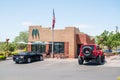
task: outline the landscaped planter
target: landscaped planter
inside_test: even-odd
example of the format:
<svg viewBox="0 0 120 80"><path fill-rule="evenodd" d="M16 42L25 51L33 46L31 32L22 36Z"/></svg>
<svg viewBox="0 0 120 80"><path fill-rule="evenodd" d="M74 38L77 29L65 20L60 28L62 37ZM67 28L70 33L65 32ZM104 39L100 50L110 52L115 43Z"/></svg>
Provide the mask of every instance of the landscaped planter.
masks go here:
<svg viewBox="0 0 120 80"><path fill-rule="evenodd" d="M7 58L4 56L0 56L0 60L5 60Z"/></svg>

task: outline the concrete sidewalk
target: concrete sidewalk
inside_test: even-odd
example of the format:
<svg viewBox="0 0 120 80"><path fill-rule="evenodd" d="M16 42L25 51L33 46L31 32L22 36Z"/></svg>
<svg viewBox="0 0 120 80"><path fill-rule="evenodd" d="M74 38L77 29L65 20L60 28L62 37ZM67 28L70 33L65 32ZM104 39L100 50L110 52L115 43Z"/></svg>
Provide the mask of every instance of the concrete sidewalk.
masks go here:
<svg viewBox="0 0 120 80"><path fill-rule="evenodd" d="M120 55L113 55L115 56L106 57L106 62L104 66L111 67L120 67Z"/></svg>

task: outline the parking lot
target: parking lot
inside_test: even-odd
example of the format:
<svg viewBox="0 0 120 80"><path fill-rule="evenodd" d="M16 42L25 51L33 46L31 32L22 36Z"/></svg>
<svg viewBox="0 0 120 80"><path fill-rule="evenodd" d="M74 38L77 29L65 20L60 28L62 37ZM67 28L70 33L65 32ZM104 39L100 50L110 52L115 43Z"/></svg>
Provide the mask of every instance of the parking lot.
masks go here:
<svg viewBox="0 0 120 80"><path fill-rule="evenodd" d="M117 80L117 77L120 76L120 67L119 65L115 66L110 66L110 63L107 62L103 65L97 65L93 63L87 63L83 65L78 65L77 59L44 59L46 60L39 62L41 61L31 63L29 64L14 64L16 63L11 60L7 60L3 61L0 62L0 80Z"/></svg>

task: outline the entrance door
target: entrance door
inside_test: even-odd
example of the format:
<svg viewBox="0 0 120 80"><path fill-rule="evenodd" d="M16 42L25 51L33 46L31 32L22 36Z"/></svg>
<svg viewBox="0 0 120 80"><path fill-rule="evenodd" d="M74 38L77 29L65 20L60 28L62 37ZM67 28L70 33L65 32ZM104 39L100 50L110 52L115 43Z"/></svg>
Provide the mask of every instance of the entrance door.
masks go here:
<svg viewBox="0 0 120 80"><path fill-rule="evenodd" d="M81 45L83 44L77 44L77 49L76 58L78 58L80 51Z"/></svg>

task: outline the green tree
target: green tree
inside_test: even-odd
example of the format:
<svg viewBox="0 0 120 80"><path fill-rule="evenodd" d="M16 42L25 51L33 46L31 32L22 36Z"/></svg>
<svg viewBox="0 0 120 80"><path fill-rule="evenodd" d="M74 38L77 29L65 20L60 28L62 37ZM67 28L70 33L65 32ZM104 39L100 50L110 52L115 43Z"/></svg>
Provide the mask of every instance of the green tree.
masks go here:
<svg viewBox="0 0 120 80"><path fill-rule="evenodd" d="M6 51L7 47L6 49L6 43L4 42L3 41L0 45L0 51Z"/></svg>
<svg viewBox="0 0 120 80"><path fill-rule="evenodd" d="M120 43L120 33L118 32L114 33L113 31L110 32L105 30L103 33L98 36L96 36L96 41L98 45L101 45L109 47L107 48L112 48L116 47L116 50L118 45L119 47Z"/></svg>
<svg viewBox="0 0 120 80"><path fill-rule="evenodd" d="M16 50L17 46L14 42L13 43L9 43L8 47L9 46L8 48L10 52L12 52Z"/></svg>
<svg viewBox="0 0 120 80"><path fill-rule="evenodd" d="M19 36L16 37L14 41L15 42L19 42L23 41L24 42L28 42L28 31L23 31L25 32L21 32L20 31Z"/></svg>
<svg viewBox="0 0 120 80"><path fill-rule="evenodd" d="M105 46L105 44L106 44L109 32L105 30L103 33L98 36L96 36L96 41L99 46L100 44Z"/></svg>
<svg viewBox="0 0 120 80"><path fill-rule="evenodd" d="M12 42L13 43L9 43L8 45L8 49L11 53L12 52L16 49L16 44ZM7 51L7 43L5 42L3 43L1 43L0 46L0 51L4 51L3 52Z"/></svg>
<svg viewBox="0 0 120 80"><path fill-rule="evenodd" d="M114 37L113 39L114 35L113 32L109 32L107 38L106 37L106 42L103 44L109 48L113 48L114 46L113 45Z"/></svg>
<svg viewBox="0 0 120 80"><path fill-rule="evenodd" d="M119 45L120 47L120 33L118 31L115 35L114 33L113 39L112 46L116 48L116 50Z"/></svg>
<svg viewBox="0 0 120 80"><path fill-rule="evenodd" d="M19 35L20 36L17 36L14 40L15 43L20 42L26 42L27 44L28 40L28 31L22 31L24 32L20 32ZM27 47L27 45L25 44L17 44L17 48L19 49L23 49Z"/></svg>

